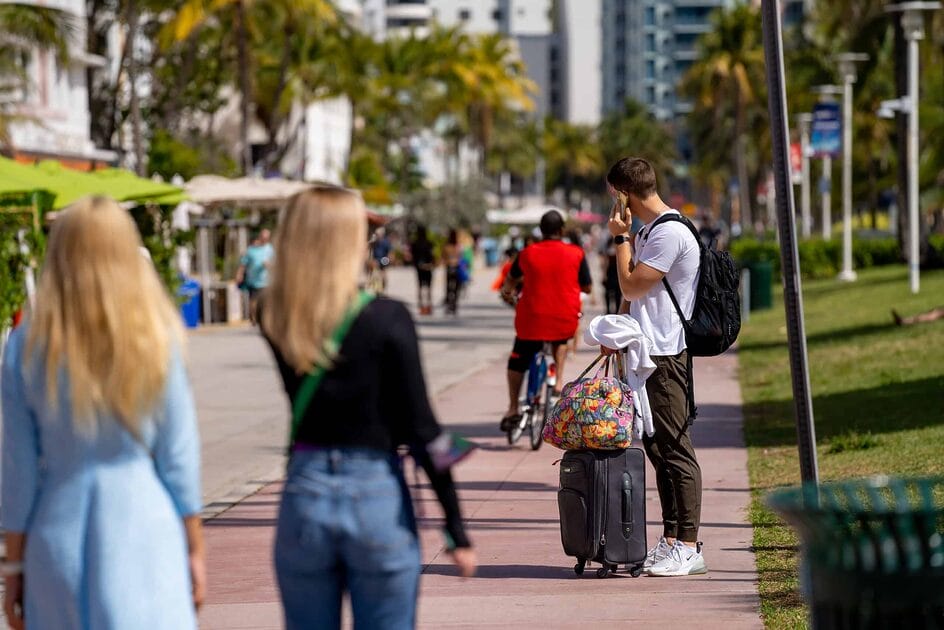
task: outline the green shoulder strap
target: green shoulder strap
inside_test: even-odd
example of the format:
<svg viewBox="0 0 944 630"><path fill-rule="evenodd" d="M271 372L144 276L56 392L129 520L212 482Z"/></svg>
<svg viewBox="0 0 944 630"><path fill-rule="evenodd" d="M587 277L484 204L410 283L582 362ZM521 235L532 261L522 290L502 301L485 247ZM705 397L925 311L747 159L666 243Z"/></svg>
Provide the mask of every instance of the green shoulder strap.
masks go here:
<svg viewBox="0 0 944 630"><path fill-rule="evenodd" d="M306 376L300 385L293 402L293 416L289 444L289 448L294 445L299 427L311 401L326 372L324 366L318 365ZM329 342L331 346L335 351L339 350L352 325L364 308L376 297L372 294L361 290L334 331Z"/></svg>

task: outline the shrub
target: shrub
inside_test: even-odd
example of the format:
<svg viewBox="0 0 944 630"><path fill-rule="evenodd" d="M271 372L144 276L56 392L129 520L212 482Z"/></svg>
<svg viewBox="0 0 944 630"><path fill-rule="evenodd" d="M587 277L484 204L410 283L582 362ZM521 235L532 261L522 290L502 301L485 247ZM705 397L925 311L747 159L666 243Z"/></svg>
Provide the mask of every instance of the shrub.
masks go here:
<svg viewBox="0 0 944 630"><path fill-rule="evenodd" d="M927 267L933 269L944 268L944 235L940 234L931 234L929 237L929 249L927 257Z"/></svg>
<svg viewBox="0 0 944 630"><path fill-rule="evenodd" d="M798 248L801 276L808 279L828 278L836 275L842 267L842 240L837 238L832 240L812 239L799 242ZM884 238L868 239L858 238L853 241L853 260L855 268L864 268L901 263L900 248L895 238ZM743 266L756 262L772 262L775 274L780 272L780 251L779 244L772 240L759 240L748 238L741 238L732 242L730 248L731 254L739 264ZM944 238L939 238L940 254L944 257Z"/></svg>

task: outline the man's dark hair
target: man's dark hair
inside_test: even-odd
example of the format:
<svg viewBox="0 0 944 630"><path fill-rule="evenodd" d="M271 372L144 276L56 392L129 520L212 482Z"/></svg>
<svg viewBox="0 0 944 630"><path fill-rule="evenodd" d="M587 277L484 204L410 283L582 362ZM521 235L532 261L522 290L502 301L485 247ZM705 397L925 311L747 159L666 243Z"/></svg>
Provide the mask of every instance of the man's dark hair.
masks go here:
<svg viewBox="0 0 944 630"><path fill-rule="evenodd" d="M559 237L563 234L564 220L562 214L556 210L550 210L542 216L540 223L540 229L544 238Z"/></svg>
<svg viewBox="0 0 944 630"><path fill-rule="evenodd" d="M646 159L634 157L627 157L619 160L610 168L606 178L608 183L619 192L633 195L640 199L645 199L657 193L657 182L655 170Z"/></svg>

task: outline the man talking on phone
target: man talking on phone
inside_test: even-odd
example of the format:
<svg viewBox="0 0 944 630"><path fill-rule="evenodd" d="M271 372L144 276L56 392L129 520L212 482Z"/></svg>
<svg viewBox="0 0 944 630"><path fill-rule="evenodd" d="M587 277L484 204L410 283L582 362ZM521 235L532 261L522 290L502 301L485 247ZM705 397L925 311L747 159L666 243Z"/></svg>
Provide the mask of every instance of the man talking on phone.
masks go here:
<svg viewBox="0 0 944 630"><path fill-rule="evenodd" d="M608 190L615 199L608 226L616 247L618 280L624 302L621 312L627 313L638 322L642 331L653 343L651 354L657 368L647 381L647 390L653 416L654 435L643 435L643 446L655 470L664 530L659 542L647 554L645 570L653 576L680 576L706 573L707 569L698 540L702 489L701 473L690 436L688 393L689 377L684 328L662 279L668 282L686 318L690 318L694 307L700 260L699 244L687 226L675 220L653 225L663 215L678 212L667 205L658 194L655 170L649 162L642 158L626 157L615 163L607 174ZM629 233L634 215L644 223L633 239Z"/></svg>

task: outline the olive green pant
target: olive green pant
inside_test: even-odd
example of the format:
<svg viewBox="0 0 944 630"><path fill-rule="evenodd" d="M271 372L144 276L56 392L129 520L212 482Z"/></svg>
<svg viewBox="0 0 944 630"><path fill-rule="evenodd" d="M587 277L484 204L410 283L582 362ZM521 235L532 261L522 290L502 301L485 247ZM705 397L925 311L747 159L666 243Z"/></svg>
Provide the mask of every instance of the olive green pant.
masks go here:
<svg viewBox="0 0 944 630"><path fill-rule="evenodd" d="M689 410L687 399L688 384L687 353L683 351L679 356L652 356L657 368L645 383L653 417L654 436L643 436L643 447L656 472L656 480L661 506L665 537L676 538L684 542L696 542L700 520L702 485L701 472L690 437Z"/></svg>

